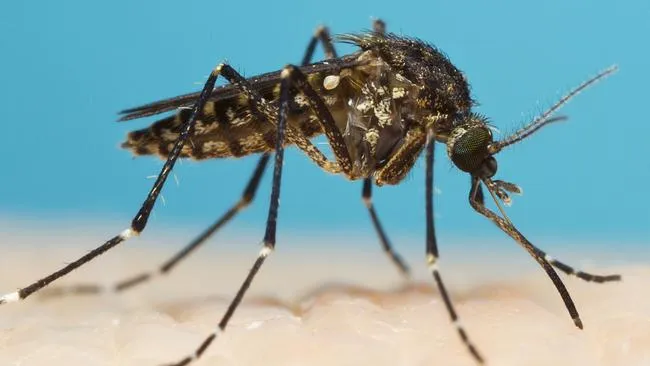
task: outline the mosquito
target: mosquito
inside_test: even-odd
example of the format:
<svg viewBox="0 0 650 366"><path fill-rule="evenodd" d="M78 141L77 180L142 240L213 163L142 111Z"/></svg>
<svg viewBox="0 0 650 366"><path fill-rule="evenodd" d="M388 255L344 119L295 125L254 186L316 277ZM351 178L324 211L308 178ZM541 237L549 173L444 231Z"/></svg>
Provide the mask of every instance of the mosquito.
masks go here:
<svg viewBox="0 0 650 366"><path fill-rule="evenodd" d="M362 198L384 251L402 274L408 276L409 268L392 246L384 231L372 202L372 187L401 183L424 151L425 158L426 262L453 324L466 348L478 364L485 360L463 327L442 279L437 263L439 255L434 225L433 184L434 149L436 142L444 144L448 157L459 170L468 173L470 180L469 203L473 209L491 221L526 250L543 269L556 287L574 324L582 330L583 324L571 296L553 267L568 275L598 283L621 280L621 275L597 275L580 271L552 257L531 243L512 223L501 204L510 204L510 194L521 193L521 188L513 183L493 178L497 172L496 154L530 136L546 125L567 119L554 113L581 91L616 71L616 65L606 69L572 90L541 115L503 139L495 141L487 118L472 111L474 104L466 76L438 49L420 40L386 32L384 23L376 19L371 30L356 34L345 34L332 38L327 28L319 27L309 43L300 66L288 65L279 70L246 79L228 64L222 63L213 69L201 92L183 95L123 111L120 120L125 121L175 111L173 115L160 119L147 128L131 132L122 146L137 155L156 155L166 162L130 226L103 244L57 271L19 290L0 297L0 304L20 301L144 230L153 207L169 174L179 157L198 160L239 157L259 154L259 160L239 200L206 230L155 271L142 273L107 287L89 284L57 289L55 294L98 293L104 291L123 291L170 271L253 201L263 173L273 156L272 188L262 247L250 270L217 326L191 353L172 365L183 366L198 360L226 327L258 272L276 246L276 231L285 147L295 146L324 171L353 180L362 180ZM337 56L333 41L354 44L359 50L344 56ZM320 135L325 135L334 158L327 157L311 140ZM324 49L326 60L313 63L312 58L318 42ZM488 191L500 213L485 206L483 188ZM224 77L230 84L215 88L217 77Z"/></svg>

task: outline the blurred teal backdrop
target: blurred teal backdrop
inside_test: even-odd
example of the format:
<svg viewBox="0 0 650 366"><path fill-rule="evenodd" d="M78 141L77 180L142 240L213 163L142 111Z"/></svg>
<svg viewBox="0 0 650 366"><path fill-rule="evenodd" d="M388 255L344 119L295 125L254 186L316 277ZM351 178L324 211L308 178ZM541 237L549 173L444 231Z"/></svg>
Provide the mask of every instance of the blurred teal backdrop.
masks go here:
<svg viewBox="0 0 650 366"><path fill-rule="evenodd" d="M499 155L499 178L520 184L526 192L507 210L512 220L533 240L550 237L575 239L578 245L598 241L648 243L650 239L650 210L648 203L650 118L647 113L650 57L650 2L643 0L621 2L585 0L519 1L301 1L96 1L5 1L0 14L0 84L2 176L0 180L0 216L7 220L52 220L68 222L116 223L115 232L126 226L144 198L163 162L148 157L135 159L118 147L127 132L153 120L115 123L118 110L200 89L211 68L225 59L248 76L281 68L286 62L298 63L315 26L326 23L334 33L361 31L370 27L372 17L384 18L391 32L418 37L439 47L467 74L480 112L489 116L504 134L512 131L552 104L568 90L611 64L618 64L621 71L575 98L560 114L569 115L569 122L551 126ZM360 197L361 184L323 173L293 148L286 156L278 234L335 231L374 236ZM238 197L257 159L251 157L233 161L182 162L175 171L179 184L170 179L163 193L166 203L158 202L149 229L208 225ZM437 227L442 239L454 237L508 240L493 225L473 212L467 202L469 177L453 168L438 144L435 183L441 193L436 197ZM424 165L421 161L402 186L375 189L375 201L381 217L392 236L424 236ZM263 235L270 181L268 171L254 206L234 222L233 229ZM340 54L353 51L349 46L339 46Z"/></svg>

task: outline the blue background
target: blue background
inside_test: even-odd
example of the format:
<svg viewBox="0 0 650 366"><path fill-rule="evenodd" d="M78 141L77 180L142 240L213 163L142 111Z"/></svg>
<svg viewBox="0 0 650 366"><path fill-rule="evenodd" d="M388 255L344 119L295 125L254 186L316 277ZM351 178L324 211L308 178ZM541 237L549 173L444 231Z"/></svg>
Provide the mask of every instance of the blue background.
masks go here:
<svg viewBox="0 0 650 366"><path fill-rule="evenodd" d="M355 2L330 0L321 2L127 1L95 2L63 1L14 1L4 3L0 15L0 84L2 176L0 183L0 215L9 221L34 220L93 223L116 222L115 233L129 222L154 180L145 177L157 174L163 162L147 157L134 159L118 146L129 130L143 127L153 120L115 123L118 110L200 89L211 68L225 59L247 76L281 68L287 62L299 63L310 35L318 24L328 24L334 34L369 29L372 17L383 17L392 32L418 37L440 47L468 77L480 112L489 116L504 134L512 131L549 106L570 89L611 64L618 64L621 71L578 96L559 113L571 117L566 123L548 127L526 141L499 154L499 178L520 184L526 193L507 210L512 220L531 238L568 238L579 242L649 243L650 237L650 209L648 205L650 123L648 113L650 3L645 0L618 2L589 0L420 2L398 1ZM325 233L331 230L365 236L374 235L360 198L361 184L322 172L293 148L286 156L279 224L279 238L290 233ZM256 157L230 161L184 162L175 169L180 185L172 177L164 191L165 204L157 203L149 230L206 226L236 200L256 162ZM493 225L473 212L467 203L469 177L455 169L447 159L442 145L437 145L436 184L442 193L436 197L437 227L441 238L506 238ZM390 235L424 238L424 165L421 160L404 184L375 190L375 203ZM268 171L254 206L235 222L231 230L263 234L271 178ZM352 47L338 46L339 53L352 52Z"/></svg>

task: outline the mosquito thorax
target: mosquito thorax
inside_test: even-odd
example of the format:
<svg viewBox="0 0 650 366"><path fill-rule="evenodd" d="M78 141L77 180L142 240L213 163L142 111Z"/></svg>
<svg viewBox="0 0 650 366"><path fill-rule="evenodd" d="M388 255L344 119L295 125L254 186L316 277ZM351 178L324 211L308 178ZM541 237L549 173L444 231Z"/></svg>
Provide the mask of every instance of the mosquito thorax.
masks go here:
<svg viewBox="0 0 650 366"><path fill-rule="evenodd" d="M493 142L492 133L488 127L484 117L473 115L468 122L456 126L451 132L447 141L447 152L450 159L460 170L479 176L486 177L491 177L496 173L497 167L497 162L489 151L489 145Z"/></svg>

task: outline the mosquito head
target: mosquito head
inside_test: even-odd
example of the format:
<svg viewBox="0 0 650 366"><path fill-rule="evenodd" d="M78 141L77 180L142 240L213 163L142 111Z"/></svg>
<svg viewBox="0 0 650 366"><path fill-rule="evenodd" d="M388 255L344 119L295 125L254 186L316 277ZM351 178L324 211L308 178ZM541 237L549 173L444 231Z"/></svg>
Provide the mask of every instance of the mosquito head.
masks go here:
<svg viewBox="0 0 650 366"><path fill-rule="evenodd" d="M533 134L546 125L566 120L565 116L551 117L555 112L577 94L591 85L616 71L617 66L611 66L572 90L547 110L535 119L501 141L494 141L486 117L473 113L469 114L466 118L454 127L446 141L448 156L459 169L479 178L490 178L496 174L497 164L493 156L506 147L517 143Z"/></svg>
<svg viewBox="0 0 650 366"><path fill-rule="evenodd" d="M499 199L509 206L511 202L509 193L522 194L521 188L515 184L499 180L492 180L493 176L497 174L498 164L494 155L500 151L502 141L494 141L491 128L486 117L472 113L452 130L446 142L448 156L459 169L468 173L479 182L483 182L486 186L495 200ZM502 207L497 203L505 218Z"/></svg>
<svg viewBox="0 0 650 366"><path fill-rule="evenodd" d="M495 175L497 170L497 163L494 156L504 148L518 142L531 135L545 125L552 123L566 120L566 116L551 117L547 116L543 119L539 119L521 129L501 141L493 141L492 131L488 123L488 119L482 115L471 113L464 122L456 126L449 135L446 143L448 156L459 169L481 178L489 178Z"/></svg>
<svg viewBox="0 0 650 366"><path fill-rule="evenodd" d="M470 114L466 121L455 127L450 134L447 140L447 152L450 159L460 170L467 172L474 176L490 178L496 174L497 168L497 163L491 151L490 147L493 142L492 132L488 126L486 117L476 114Z"/></svg>
<svg viewBox="0 0 650 366"><path fill-rule="evenodd" d="M498 165L494 156L505 148L521 141L532 135L546 125L566 120L565 116L552 116L557 110L577 94L591 85L616 71L618 67L612 66L593 77L572 90L539 116L510 135L498 141L494 141L487 118L478 114L471 113L460 121L456 121L452 130L442 141L446 142L449 159L461 170L467 172L478 182L482 181L496 201L497 197L506 204L510 204L510 198L508 193L521 193L521 188L512 183L490 179L496 174ZM501 211L505 218L505 212Z"/></svg>

